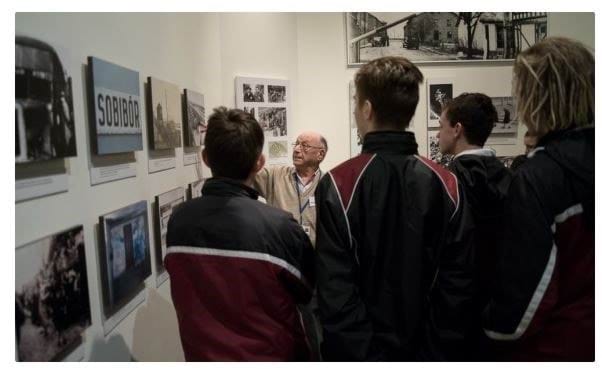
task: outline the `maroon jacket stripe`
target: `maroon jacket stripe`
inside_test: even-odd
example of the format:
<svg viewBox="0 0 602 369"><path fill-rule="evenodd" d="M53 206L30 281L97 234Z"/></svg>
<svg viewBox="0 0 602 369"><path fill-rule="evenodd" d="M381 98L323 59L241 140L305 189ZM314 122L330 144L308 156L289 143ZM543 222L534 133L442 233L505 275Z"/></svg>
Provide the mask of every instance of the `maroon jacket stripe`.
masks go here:
<svg viewBox="0 0 602 369"><path fill-rule="evenodd" d="M348 209L355 187L361 176L361 175L375 154L360 154L331 170L330 172L341 197L342 203L344 210Z"/></svg>

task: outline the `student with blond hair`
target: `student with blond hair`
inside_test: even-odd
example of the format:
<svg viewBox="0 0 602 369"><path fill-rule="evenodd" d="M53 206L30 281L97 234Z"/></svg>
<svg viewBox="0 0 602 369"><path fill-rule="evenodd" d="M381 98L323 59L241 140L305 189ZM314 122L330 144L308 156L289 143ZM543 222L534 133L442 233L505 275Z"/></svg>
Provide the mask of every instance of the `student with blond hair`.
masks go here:
<svg viewBox="0 0 602 369"><path fill-rule="evenodd" d="M484 313L485 334L499 343L501 360L536 361L594 361L594 91L595 63L593 54L580 43L564 38L551 37L520 53L515 61L513 87L520 119L537 138L537 147L529 153L529 159L513 177L509 188L502 228L501 249L492 297Z"/></svg>

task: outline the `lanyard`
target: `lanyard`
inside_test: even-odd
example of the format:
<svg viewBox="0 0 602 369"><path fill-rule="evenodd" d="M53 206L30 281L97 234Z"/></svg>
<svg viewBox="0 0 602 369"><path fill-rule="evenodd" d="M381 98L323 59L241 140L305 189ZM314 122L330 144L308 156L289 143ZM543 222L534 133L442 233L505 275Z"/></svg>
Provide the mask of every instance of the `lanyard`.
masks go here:
<svg viewBox="0 0 602 369"><path fill-rule="evenodd" d="M299 224L303 225L302 219L302 215L305 210L311 201L308 198L304 205L301 204L301 194L299 189L300 179L299 179L297 174L293 172L293 174L295 178L295 186L298 197L299 213L300 215ZM318 179L318 183L321 178L321 170ZM311 180L315 180L315 178Z"/></svg>

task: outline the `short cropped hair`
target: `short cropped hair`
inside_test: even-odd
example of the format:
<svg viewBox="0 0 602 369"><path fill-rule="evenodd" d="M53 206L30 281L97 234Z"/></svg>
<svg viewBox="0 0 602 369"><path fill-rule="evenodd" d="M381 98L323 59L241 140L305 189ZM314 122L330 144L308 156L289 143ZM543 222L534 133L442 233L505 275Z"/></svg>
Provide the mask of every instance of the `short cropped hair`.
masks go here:
<svg viewBox="0 0 602 369"><path fill-rule="evenodd" d="M323 146L325 151L327 152L328 150L328 144L326 139L322 136L320 136L320 141Z"/></svg>
<svg viewBox="0 0 602 369"><path fill-rule="evenodd" d="M517 99L517 109L520 120L526 125L529 131L540 137L551 131L566 129L573 126L580 127L594 123L595 98L594 93L595 67L594 56L582 43L562 37L549 37L519 54L515 61L513 71L513 93Z"/></svg>
<svg viewBox="0 0 602 369"><path fill-rule="evenodd" d="M244 180L248 178L254 166L262 151L264 143L264 135L260 126L253 116L238 109L228 109L222 106L215 109L213 113L208 120L205 142L205 149L208 163L215 177L224 177L237 180Z"/></svg>
<svg viewBox="0 0 602 369"><path fill-rule="evenodd" d="M452 127L458 123L462 123L466 140L471 145L483 146L487 140L492 131L494 123L498 121L498 114L496 109L492 102L491 98L484 94L480 93L463 93L450 101L443 109Z"/></svg>
<svg viewBox="0 0 602 369"><path fill-rule="evenodd" d="M355 76L355 80L358 102L363 103L366 99L371 102L376 118L376 123L380 126L389 126L403 129L407 128L411 119L415 112L419 97L419 86L423 81L424 77L418 68L406 58L400 57L383 57L372 61L362 66Z"/></svg>

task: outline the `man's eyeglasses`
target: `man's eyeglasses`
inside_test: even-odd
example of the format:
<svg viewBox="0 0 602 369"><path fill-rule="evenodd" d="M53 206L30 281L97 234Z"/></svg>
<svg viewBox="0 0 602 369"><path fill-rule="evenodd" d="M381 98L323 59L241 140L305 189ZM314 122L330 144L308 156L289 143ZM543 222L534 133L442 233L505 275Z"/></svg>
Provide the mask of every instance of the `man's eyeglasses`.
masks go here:
<svg viewBox="0 0 602 369"><path fill-rule="evenodd" d="M323 149L323 147L320 147L309 145L303 142L302 143L298 142L296 142L292 144L293 149L298 146L301 146L302 150L305 152L309 151L310 148Z"/></svg>

